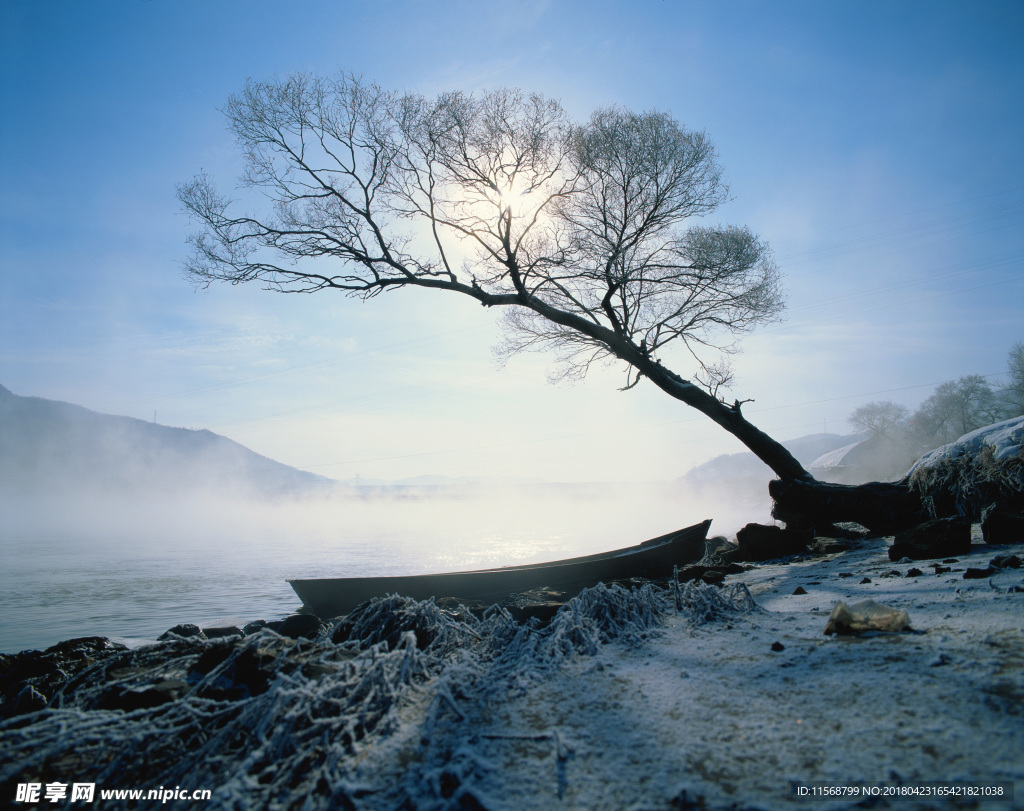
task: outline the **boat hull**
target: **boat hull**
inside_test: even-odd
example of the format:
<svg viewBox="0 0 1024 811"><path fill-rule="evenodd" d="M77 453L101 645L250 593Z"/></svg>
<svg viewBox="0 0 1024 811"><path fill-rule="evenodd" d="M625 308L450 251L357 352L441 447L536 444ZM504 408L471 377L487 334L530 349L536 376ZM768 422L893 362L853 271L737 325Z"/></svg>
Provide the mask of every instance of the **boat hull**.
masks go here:
<svg viewBox="0 0 1024 811"><path fill-rule="evenodd" d="M333 617L347 614L358 605L375 597L397 594L419 600L447 597L487 604L499 601L512 594L544 587L572 594L597 583L639 577L663 577L670 574L673 566L691 563L703 556L705 542L711 520L656 538L634 547L554 562L473 571L418 575L350 578L298 579L288 581L307 609L322 617Z"/></svg>

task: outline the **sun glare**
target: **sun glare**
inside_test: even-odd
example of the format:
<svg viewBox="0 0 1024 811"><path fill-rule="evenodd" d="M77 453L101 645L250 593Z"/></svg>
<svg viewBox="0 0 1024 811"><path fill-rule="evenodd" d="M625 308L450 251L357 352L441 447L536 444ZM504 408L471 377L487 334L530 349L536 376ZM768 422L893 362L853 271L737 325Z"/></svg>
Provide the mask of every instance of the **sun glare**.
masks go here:
<svg viewBox="0 0 1024 811"><path fill-rule="evenodd" d="M501 213L504 214L507 212L511 213L512 217L516 218L522 215L527 204L528 190L521 182L515 180L499 192L498 197L497 204Z"/></svg>

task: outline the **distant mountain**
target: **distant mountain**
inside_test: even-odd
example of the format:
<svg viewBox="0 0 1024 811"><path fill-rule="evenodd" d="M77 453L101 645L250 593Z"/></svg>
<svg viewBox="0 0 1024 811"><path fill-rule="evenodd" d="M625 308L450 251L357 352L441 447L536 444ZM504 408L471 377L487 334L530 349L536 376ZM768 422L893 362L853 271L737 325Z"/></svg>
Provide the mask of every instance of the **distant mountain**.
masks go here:
<svg viewBox="0 0 1024 811"><path fill-rule="evenodd" d="M98 413L73 404L34 397L19 396L0 385L0 487L7 490L43 488L58 491L68 488L108 489L123 493L150 491L234 491L268 495L311 491L334 484L330 479L273 461L211 431L168 427L132 418Z"/></svg>
<svg viewBox="0 0 1024 811"><path fill-rule="evenodd" d="M689 484L709 484L740 479L762 479L766 481L774 476L769 468L752 453L746 452L718 456L694 468L682 477L681 482ZM856 435L840 435L821 433L781 442L805 467L822 456L838 449L856 443L864 437Z"/></svg>
<svg viewBox="0 0 1024 811"><path fill-rule="evenodd" d="M899 480L905 475L915 461L925 452L932 449L929 443L924 443L913 431L907 430L892 432L892 436L884 435L866 436L849 445L823 455L807 466L809 473L822 480L850 484L856 484L871 480L882 481Z"/></svg>

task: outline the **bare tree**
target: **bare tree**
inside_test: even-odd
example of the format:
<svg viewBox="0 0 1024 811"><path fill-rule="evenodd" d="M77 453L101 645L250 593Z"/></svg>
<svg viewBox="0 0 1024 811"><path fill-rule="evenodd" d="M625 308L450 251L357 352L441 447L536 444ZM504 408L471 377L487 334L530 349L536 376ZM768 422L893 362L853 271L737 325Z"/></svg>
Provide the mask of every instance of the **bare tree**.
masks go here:
<svg viewBox="0 0 1024 811"><path fill-rule="evenodd" d="M179 199L204 228L190 238L195 251L185 268L196 284L260 282L273 291L307 293L330 289L366 299L400 288L417 287L462 294L485 306L506 308L504 353L552 348L559 356L558 376L581 377L598 361L622 362L627 389L643 379L704 414L736 437L780 477L769 484L775 517L802 528L852 520L886 533L913 524L924 514L920 498L902 482L847 486L817 482L784 447L744 418L740 399L728 404L720 394L731 380L728 359L739 336L778 317L783 308L779 274L767 244L744 227L688 223L713 212L728 196L715 150L706 133L687 130L666 113L597 109L586 122L573 122L556 101L505 89L481 94L449 93L433 98L389 92L349 75L329 79L298 76L267 82L250 82L224 109L247 163L241 182L263 200L263 213L242 213L202 175L179 187ZM674 351L690 373L684 378L663 364L664 353Z"/></svg>
<svg viewBox="0 0 1024 811"><path fill-rule="evenodd" d="M1001 392L1004 408L1004 416L1008 418L1019 415L1024 414L1024 343L1018 342L1011 347L1008 358L1008 372L1009 380L1006 386Z"/></svg>
<svg viewBox="0 0 1024 811"><path fill-rule="evenodd" d="M934 443L942 444L950 442L971 431L997 421L1000 416L995 394L981 375L967 375L956 381L950 381L940 384L931 396L924 401L914 417L915 426Z"/></svg>
<svg viewBox="0 0 1024 811"><path fill-rule="evenodd" d="M250 82L224 109L247 162L243 185L261 192L267 204L262 214L239 214L205 175L179 187L179 199L204 228L190 239L195 250L186 270L197 283L257 281L280 292L313 292L330 288L367 299L397 288L420 287L462 294L486 305L507 308L504 353L551 348L559 355L559 376L584 377L594 361L621 361L629 389L645 378L673 397L699 410L738 438L784 480L812 480L784 447L746 420L738 400L728 405L719 395L731 378L727 361L737 337L778 316L783 308L778 272L767 244L745 228L687 223L714 211L728 196L715 150L706 133L687 130L666 113L600 108L585 123L572 122L557 101L506 89L479 94L447 93L434 99L385 91L350 75L329 79L295 76L268 82ZM663 353L678 347L689 372L684 378L662 364Z"/></svg>
<svg viewBox="0 0 1024 811"><path fill-rule="evenodd" d="M852 426L873 436L890 437L890 433L894 427L907 420L910 414L909 409L892 401L878 401L868 403L855 409L847 420Z"/></svg>

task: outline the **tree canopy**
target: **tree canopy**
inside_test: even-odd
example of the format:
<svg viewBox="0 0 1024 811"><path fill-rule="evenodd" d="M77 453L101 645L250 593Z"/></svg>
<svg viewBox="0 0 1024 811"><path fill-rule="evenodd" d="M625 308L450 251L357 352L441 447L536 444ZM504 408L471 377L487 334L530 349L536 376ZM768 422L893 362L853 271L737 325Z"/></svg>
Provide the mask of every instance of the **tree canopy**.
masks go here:
<svg viewBox="0 0 1024 811"><path fill-rule="evenodd" d="M997 421L1002 418L994 392L982 375L966 375L955 381L948 381L939 385L930 397L924 401L915 416L916 428L939 444L948 443L969 432Z"/></svg>
<svg viewBox="0 0 1024 811"><path fill-rule="evenodd" d="M618 360L626 365L626 389L645 378L728 429L784 478L807 478L801 465L780 445L744 419L738 401L728 406L718 394L730 380L728 358L739 335L778 317L784 306L778 271L767 243L743 227L688 222L711 213L729 196L716 152L706 133L687 129L665 112L601 108L583 122L573 121L557 101L507 88L474 95L456 91L433 98L387 91L348 74L330 78L296 76L265 82L252 81L228 102L224 112L246 160L242 184L260 193L265 203L260 213L242 213L202 175L179 187L179 200L204 227L190 238L194 251L185 268L194 281L258 282L283 293L333 289L367 299L398 288L421 287L463 294L487 306L506 307L504 353L553 348L559 357L558 376L582 378L595 361ZM664 351L680 347L689 374L681 377L661 364Z"/></svg>
<svg viewBox="0 0 1024 811"><path fill-rule="evenodd" d="M1024 342L1016 342L1010 350L1008 361L1008 382L1003 392L1003 397L1006 409L1011 415L1024 414Z"/></svg>
<svg viewBox="0 0 1024 811"><path fill-rule="evenodd" d="M908 408L892 401L875 401L863 405L854 410L848 419L849 423L856 428L875 436L888 436L892 429L908 419L910 412Z"/></svg>

